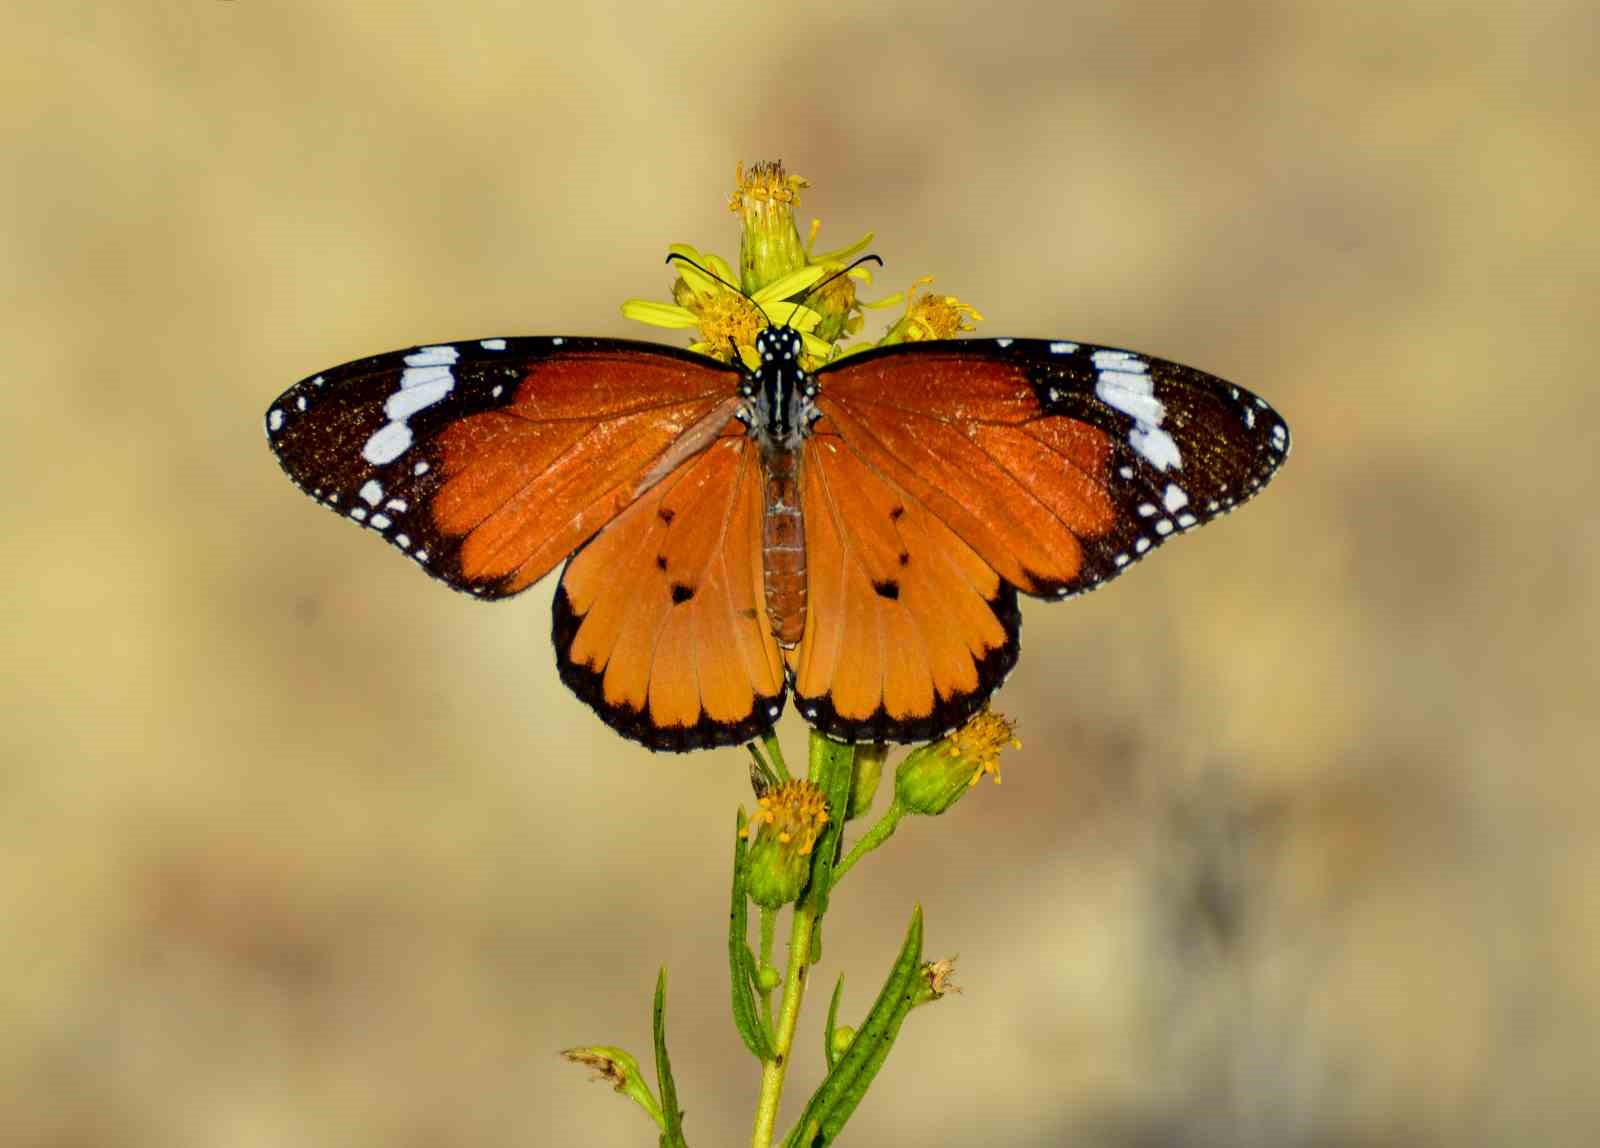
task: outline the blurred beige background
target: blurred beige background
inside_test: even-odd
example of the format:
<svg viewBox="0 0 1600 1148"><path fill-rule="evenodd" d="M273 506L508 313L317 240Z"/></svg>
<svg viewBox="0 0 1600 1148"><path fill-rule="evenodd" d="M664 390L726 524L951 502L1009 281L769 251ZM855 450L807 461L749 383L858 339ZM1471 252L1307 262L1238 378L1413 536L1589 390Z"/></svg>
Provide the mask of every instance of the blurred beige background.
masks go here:
<svg viewBox="0 0 1600 1148"><path fill-rule="evenodd" d="M692 1143L746 1143L757 1077L727 1018L722 926L733 807L749 798L742 750L659 758L615 738L558 684L547 638L549 585L495 608L452 595L291 489L263 444L260 412L291 381L346 359L415 342L525 333L632 334L617 304L666 290L669 241L736 250L726 199L735 161L780 157L814 182L801 213L825 218L824 246L876 229L885 292L927 272L988 314L983 332L1106 341L1189 362L1261 390L1294 425L1296 454L1268 496L1085 601L1025 607L1024 659L999 703L1020 720L1027 748L947 819L907 827L838 899L818 985L845 971L847 1015L864 1011L917 898L926 905L930 953L958 953L965 994L914 1016L847 1144L1170 1146L1593 1144L1600 984L1595 695L1600 232L1594 211L1600 27L1593 4L1391 5L674 5L26 0L8 4L0 84L6 580L0 718L0 1143L15 1148L340 1148L654 1143L638 1113L555 1055L576 1042L648 1047L648 995L658 961L670 965L672 1042ZM789 1112L819 1075L820 991L808 1012Z"/></svg>

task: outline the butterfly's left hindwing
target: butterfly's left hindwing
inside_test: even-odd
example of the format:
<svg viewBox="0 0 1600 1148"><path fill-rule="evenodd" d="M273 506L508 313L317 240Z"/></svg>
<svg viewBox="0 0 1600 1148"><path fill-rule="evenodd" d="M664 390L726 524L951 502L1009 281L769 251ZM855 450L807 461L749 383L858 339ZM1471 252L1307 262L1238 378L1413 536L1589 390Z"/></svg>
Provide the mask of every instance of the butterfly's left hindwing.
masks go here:
<svg viewBox="0 0 1600 1148"><path fill-rule="evenodd" d="M544 575L626 506L651 468L692 428L728 403L740 376L702 357L652 344L557 337L490 339L424 346L351 362L298 383L273 402L265 417L267 437L284 470L302 490L334 511L378 533L434 576L458 589L487 598L517 593Z"/></svg>

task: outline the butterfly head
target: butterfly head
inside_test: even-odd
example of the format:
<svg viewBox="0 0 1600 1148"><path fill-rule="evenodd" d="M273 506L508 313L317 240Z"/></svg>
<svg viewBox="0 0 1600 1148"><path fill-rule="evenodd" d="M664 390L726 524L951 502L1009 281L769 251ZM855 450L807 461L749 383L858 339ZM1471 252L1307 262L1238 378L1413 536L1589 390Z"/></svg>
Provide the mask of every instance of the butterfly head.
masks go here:
<svg viewBox="0 0 1600 1148"><path fill-rule="evenodd" d="M740 389L746 403L742 416L754 435L769 449L795 450L817 417L814 399L818 391L815 382L800 364L804 346L799 332L788 326L766 327L755 335L755 348L759 358L758 366L747 376Z"/></svg>

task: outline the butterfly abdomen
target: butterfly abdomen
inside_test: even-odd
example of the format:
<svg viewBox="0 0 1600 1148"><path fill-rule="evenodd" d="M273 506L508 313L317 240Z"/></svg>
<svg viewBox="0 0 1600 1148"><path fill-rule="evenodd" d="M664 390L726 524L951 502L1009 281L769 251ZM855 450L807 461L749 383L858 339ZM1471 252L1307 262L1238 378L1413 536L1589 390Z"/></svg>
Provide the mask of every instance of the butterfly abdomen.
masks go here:
<svg viewBox="0 0 1600 1148"><path fill-rule="evenodd" d="M764 497L762 552L765 599L772 634L783 648L793 648L803 637L807 605L807 580L805 535L800 499L800 451L775 449L762 452Z"/></svg>

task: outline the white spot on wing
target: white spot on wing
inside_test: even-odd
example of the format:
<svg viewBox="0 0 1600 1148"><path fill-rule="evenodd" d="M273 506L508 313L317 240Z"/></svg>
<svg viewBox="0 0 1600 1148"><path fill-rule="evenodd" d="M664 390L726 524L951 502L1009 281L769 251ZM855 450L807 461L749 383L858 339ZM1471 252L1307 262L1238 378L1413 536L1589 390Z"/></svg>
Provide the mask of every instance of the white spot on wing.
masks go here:
<svg viewBox="0 0 1600 1148"><path fill-rule="evenodd" d="M1141 504L1138 508L1138 514L1143 517L1152 517L1157 513L1157 509L1154 504L1147 502Z"/></svg>
<svg viewBox="0 0 1600 1148"><path fill-rule="evenodd" d="M1135 549L1138 553L1142 554L1149 550L1152 544L1149 538L1142 536L1135 541Z"/></svg>
<svg viewBox="0 0 1600 1148"><path fill-rule="evenodd" d="M408 503L403 499L390 499L386 504L386 509L392 510L396 512L403 512L408 509Z"/></svg>
<svg viewBox="0 0 1600 1148"><path fill-rule="evenodd" d="M274 409L270 411L268 421L269 428L272 432L276 432L280 430L284 424L285 418L283 411L279 409Z"/></svg>
<svg viewBox="0 0 1600 1148"><path fill-rule="evenodd" d="M383 498L383 488L375 479L369 479L360 489L358 493L363 500L367 502L369 506L376 507Z"/></svg>
<svg viewBox="0 0 1600 1148"><path fill-rule="evenodd" d="M400 388L386 400L384 410L390 421L371 435L363 449L363 457L375 466L395 461L412 444L413 437L407 421L412 415L443 400L453 390L455 379L450 366L460 356L452 345L426 348L405 357L408 367L401 372Z"/></svg>
<svg viewBox="0 0 1600 1148"><path fill-rule="evenodd" d="M1075 352L1078 348L1078 344L1070 342L1059 341L1050 343L1049 350L1054 354L1069 354Z"/></svg>
<svg viewBox="0 0 1600 1148"><path fill-rule="evenodd" d="M413 467L413 474L419 476L425 474L429 469L429 464L425 461L418 461Z"/></svg>
<svg viewBox="0 0 1600 1148"><path fill-rule="evenodd" d="M391 519L382 513L378 513L371 516L370 525L375 528L381 530L387 529L391 524Z"/></svg>
<svg viewBox="0 0 1600 1148"><path fill-rule="evenodd" d="M409 427L404 421L386 423L369 437L362 451L363 459L374 465L383 465L395 460L411 446L413 437Z"/></svg>
<svg viewBox="0 0 1600 1148"><path fill-rule="evenodd" d="M487 350L499 351L505 349L506 345L506 340L502 338L490 339L480 340L480 346Z"/></svg>
<svg viewBox="0 0 1600 1148"><path fill-rule="evenodd" d="M306 396L302 395L297 398L296 403L298 409L302 411L307 410L307 401Z"/></svg>
<svg viewBox="0 0 1600 1148"><path fill-rule="evenodd" d="M459 353L454 346L446 345L424 347L404 358L410 367L422 367L454 364L459 358Z"/></svg>
<svg viewBox="0 0 1600 1148"><path fill-rule="evenodd" d="M1138 422L1152 426L1159 425L1164 416L1164 406L1153 394L1153 380L1146 374L1120 370L1100 370L1095 393L1102 401L1128 415Z"/></svg>
<svg viewBox="0 0 1600 1148"><path fill-rule="evenodd" d="M1153 466L1162 470L1181 467L1181 455L1175 442L1169 434L1158 427L1141 425L1135 426L1129 435L1129 444Z"/></svg>
<svg viewBox="0 0 1600 1148"><path fill-rule="evenodd" d="M1167 519L1162 519L1155 524L1156 533L1164 536L1171 533L1174 528L1173 523Z"/></svg>
<svg viewBox="0 0 1600 1148"><path fill-rule="evenodd" d="M1176 512L1188 504L1189 500L1185 491L1175 483L1169 483L1163 495L1163 502L1166 509L1169 513Z"/></svg>
<svg viewBox="0 0 1600 1148"><path fill-rule="evenodd" d="M1004 349L1012 345L1014 340L1010 338L999 338L995 340L995 345L1000 348Z"/></svg>

